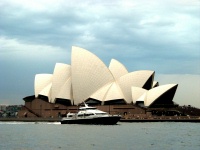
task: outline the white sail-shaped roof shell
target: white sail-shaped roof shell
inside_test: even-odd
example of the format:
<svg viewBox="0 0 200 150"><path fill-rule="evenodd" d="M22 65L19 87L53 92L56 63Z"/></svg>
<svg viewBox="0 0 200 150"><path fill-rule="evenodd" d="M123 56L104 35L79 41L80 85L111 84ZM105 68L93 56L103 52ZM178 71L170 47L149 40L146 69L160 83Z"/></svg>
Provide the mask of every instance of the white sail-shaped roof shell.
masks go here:
<svg viewBox="0 0 200 150"><path fill-rule="evenodd" d="M46 86L47 88L47 84L48 86L52 81L52 74L36 74L35 77L34 89L35 91L35 97L38 97L38 95Z"/></svg>
<svg viewBox="0 0 200 150"><path fill-rule="evenodd" d="M115 79L117 79L126 74L128 74L128 72L124 65L122 64L118 61L114 59L112 59L109 66L109 69L113 75Z"/></svg>
<svg viewBox="0 0 200 150"><path fill-rule="evenodd" d="M72 47L72 57L71 62L72 80L73 96L75 104L77 104L85 100L91 96L92 94L105 85L110 82L114 81L114 77L112 75L110 71L106 66L97 56L86 50L78 47Z"/></svg>
<svg viewBox="0 0 200 150"><path fill-rule="evenodd" d="M96 99L97 100L104 101L104 98L107 92L113 83L112 81L111 83L109 83L104 86L91 95L90 98Z"/></svg>
<svg viewBox="0 0 200 150"><path fill-rule="evenodd" d="M119 99L124 99L124 97L121 90L116 82L113 82L111 86L109 88L104 98L104 101L107 101Z"/></svg>
<svg viewBox="0 0 200 150"><path fill-rule="evenodd" d="M176 86L178 85L176 84L166 84L168 85L164 85L156 87L148 91L147 98L145 102L144 100L144 105L147 106L149 106L163 94L167 92L169 90L175 87Z"/></svg>
<svg viewBox="0 0 200 150"><path fill-rule="evenodd" d="M121 90L116 82L111 82L113 83L110 83L106 85L100 89L90 96L90 98L96 99L101 101L104 102L102 101L107 101L119 99L124 99L124 97Z"/></svg>
<svg viewBox="0 0 200 150"><path fill-rule="evenodd" d="M103 102L115 100L124 99L128 103L135 103L138 101L144 101L144 106L150 107L155 102L156 105L162 102L162 96L168 96L164 102L166 102L166 104L172 100L177 84L172 84L161 86L157 86L159 85L157 81L153 81L154 75L154 71L144 70L137 71L129 73L125 67L118 61L114 59L111 60L109 68L95 55L88 51L84 49L77 47L72 47L72 51L71 66L66 64L58 63L55 66L53 74L37 74L35 77L35 81L34 85L35 89L35 98L39 95L47 96L50 103L55 103L56 98L61 99L71 100L72 104L76 105L88 99L88 98L92 98Z"/></svg>
<svg viewBox="0 0 200 150"><path fill-rule="evenodd" d="M70 78L71 74L71 69L70 65L60 63L56 63L54 70L52 81L52 87L51 96L51 100L50 100L53 104L55 101L55 99L57 95L60 91L61 88L68 79Z"/></svg>
<svg viewBox="0 0 200 150"><path fill-rule="evenodd" d="M141 99L145 98L144 99L146 98L146 94L148 91L148 90L138 87L133 87L131 88L132 92L132 97L133 103L137 103L135 102L141 100L139 101L144 101ZM145 95L145 97L141 97L144 95Z"/></svg>
<svg viewBox="0 0 200 150"><path fill-rule="evenodd" d="M41 95L48 97L49 102L52 102L50 101L51 97L51 91L52 83L50 83L38 94Z"/></svg>
<svg viewBox="0 0 200 150"><path fill-rule="evenodd" d="M56 98L65 99L72 100L73 99L72 96L71 79L71 76L64 84L60 89L59 93L57 94Z"/></svg>
<svg viewBox="0 0 200 150"><path fill-rule="evenodd" d="M144 70L140 70L142 71L137 71L129 73L119 78L117 81L118 82L121 89L124 95L125 99L128 102L126 103L131 103L132 101L132 94L131 87L133 86L142 88L150 77L153 75L154 75L154 71Z"/></svg>
<svg viewBox="0 0 200 150"><path fill-rule="evenodd" d="M136 101L143 101L144 102L145 101L147 96L147 92L144 93L144 94L139 97Z"/></svg>

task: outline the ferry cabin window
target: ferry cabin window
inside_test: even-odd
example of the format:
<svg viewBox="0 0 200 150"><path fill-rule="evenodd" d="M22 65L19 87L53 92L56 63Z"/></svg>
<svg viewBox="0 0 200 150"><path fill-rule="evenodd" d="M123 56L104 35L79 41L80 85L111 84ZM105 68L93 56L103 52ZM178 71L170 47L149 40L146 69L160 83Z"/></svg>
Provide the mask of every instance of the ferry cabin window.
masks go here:
<svg viewBox="0 0 200 150"><path fill-rule="evenodd" d="M87 114L84 115L86 116L90 116L95 114L89 113Z"/></svg>
<svg viewBox="0 0 200 150"><path fill-rule="evenodd" d="M97 108L87 108L85 109L89 109L92 110L90 109L94 110Z"/></svg>
<svg viewBox="0 0 200 150"><path fill-rule="evenodd" d="M98 108L93 107L95 108L81 108L78 110L94 110Z"/></svg>
<svg viewBox="0 0 200 150"><path fill-rule="evenodd" d="M106 115L108 113L96 113L96 115Z"/></svg>
<svg viewBox="0 0 200 150"><path fill-rule="evenodd" d="M95 114L89 113L87 114L79 114L78 117L88 116L93 115Z"/></svg>

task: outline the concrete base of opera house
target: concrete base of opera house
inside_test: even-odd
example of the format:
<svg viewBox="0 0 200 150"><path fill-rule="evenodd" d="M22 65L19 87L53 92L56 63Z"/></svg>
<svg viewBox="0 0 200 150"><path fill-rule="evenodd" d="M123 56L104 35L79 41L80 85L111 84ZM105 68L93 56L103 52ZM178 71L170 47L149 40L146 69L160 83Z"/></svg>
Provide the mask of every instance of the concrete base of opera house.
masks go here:
<svg viewBox="0 0 200 150"><path fill-rule="evenodd" d="M163 121L172 122L200 122L200 109L196 109L191 107L187 107L187 108L184 107L180 109L180 107L168 108L148 108L148 109L140 107L136 105L130 104L127 104L123 105L100 105L94 106L101 110L109 113L113 115L117 114L122 116L121 120L119 121L124 122L165 122ZM34 99L29 101L25 101L25 104L19 112L17 118L0 118L0 121L13 121L34 122L59 122L63 116L64 117L69 112L74 113L72 112L77 112L79 106L69 106L57 103L50 103L47 101L40 99ZM188 112L193 112L191 113L197 112L193 115ZM167 116L162 114L168 112ZM156 114L156 112L161 112L160 114Z"/></svg>

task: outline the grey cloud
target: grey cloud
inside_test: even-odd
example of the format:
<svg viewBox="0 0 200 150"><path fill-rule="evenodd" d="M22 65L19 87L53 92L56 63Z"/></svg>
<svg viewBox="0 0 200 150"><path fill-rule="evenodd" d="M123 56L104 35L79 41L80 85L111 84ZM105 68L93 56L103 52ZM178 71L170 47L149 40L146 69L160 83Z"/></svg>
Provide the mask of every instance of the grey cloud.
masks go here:
<svg viewBox="0 0 200 150"><path fill-rule="evenodd" d="M11 68L16 71L15 76L21 80L22 73L27 73L26 76L34 77L34 74L41 73L51 73L56 62L70 63L70 58L71 46L75 45L89 50L102 59L107 66L113 57L123 63L129 71L141 70L143 69L154 70L158 73L172 73L183 74L187 73L196 74L200 74L200 59L199 45L200 41L200 32L199 27L200 23L199 16L199 5L188 5L175 1L146 1L142 0L138 1L115 1L115 3L110 1L92 1L88 0L83 4L81 0L77 1L62 1L54 3L51 1L31 1L30 5L26 2L14 1L0 1L0 54L0 65L4 72ZM26 63L29 67L22 65L21 72L17 71L18 66L12 65L12 62L19 65ZM35 3L42 7L32 7L31 3ZM33 82L33 78L25 80L30 84ZM13 58L13 55L18 62L16 63ZM18 43L13 44L13 40L17 41ZM2 37L6 40L1 41ZM7 40L7 46L4 45ZM9 75L13 72L7 72ZM22 71L23 69L28 71Z"/></svg>

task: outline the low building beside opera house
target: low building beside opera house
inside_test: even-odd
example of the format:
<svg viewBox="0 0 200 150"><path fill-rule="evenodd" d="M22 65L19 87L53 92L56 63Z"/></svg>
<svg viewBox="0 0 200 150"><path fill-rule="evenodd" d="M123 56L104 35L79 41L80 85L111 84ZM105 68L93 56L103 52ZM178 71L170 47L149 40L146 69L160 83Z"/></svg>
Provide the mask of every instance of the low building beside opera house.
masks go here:
<svg viewBox="0 0 200 150"><path fill-rule="evenodd" d="M64 116L69 112L75 112L82 103L85 102L90 105L96 106L97 108L112 114L131 115L152 115L156 113L155 110L168 110L166 109L177 107L173 100L178 84L159 85L159 82L154 80L155 71L149 70L141 70L130 72L128 72L125 66L117 60L112 59L108 67L94 54L84 49L77 47L72 47L71 64L56 63L53 74L36 74L34 84L34 95L25 97L24 99L25 105L19 113L19 116L24 117L57 117ZM167 111L162 111L163 113Z"/></svg>

